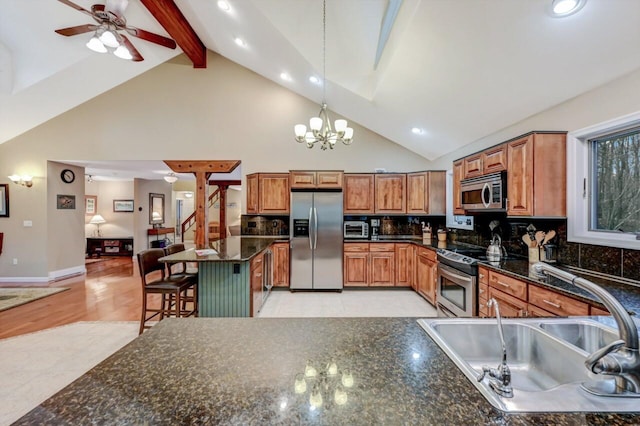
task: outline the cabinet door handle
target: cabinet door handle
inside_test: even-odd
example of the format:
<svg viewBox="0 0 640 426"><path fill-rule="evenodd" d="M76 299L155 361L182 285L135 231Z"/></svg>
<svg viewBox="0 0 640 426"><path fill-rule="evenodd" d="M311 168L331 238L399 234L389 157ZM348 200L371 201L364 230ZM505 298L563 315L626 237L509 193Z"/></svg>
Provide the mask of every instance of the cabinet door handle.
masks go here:
<svg viewBox="0 0 640 426"><path fill-rule="evenodd" d="M498 280L497 279L496 283L506 288L510 288L510 285L502 282Z"/></svg>
<svg viewBox="0 0 640 426"><path fill-rule="evenodd" d="M545 299L543 299L543 302L547 304L556 308L561 308L561 305L547 300Z"/></svg>

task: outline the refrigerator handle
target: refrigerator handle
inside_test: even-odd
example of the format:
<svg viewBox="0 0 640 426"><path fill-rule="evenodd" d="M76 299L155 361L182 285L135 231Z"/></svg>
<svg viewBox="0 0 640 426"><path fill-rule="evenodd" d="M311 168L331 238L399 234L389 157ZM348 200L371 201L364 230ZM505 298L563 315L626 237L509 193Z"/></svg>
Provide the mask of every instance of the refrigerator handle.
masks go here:
<svg viewBox="0 0 640 426"><path fill-rule="evenodd" d="M315 250L317 248L318 230L318 225L317 210L314 206L313 210L314 212L314 228L315 232L314 243L313 249Z"/></svg>
<svg viewBox="0 0 640 426"><path fill-rule="evenodd" d="M309 212L309 220L308 225L309 223L308 234L308 238L309 242L310 250L313 250L312 239L312 229L311 225L312 217L312 207L310 207Z"/></svg>

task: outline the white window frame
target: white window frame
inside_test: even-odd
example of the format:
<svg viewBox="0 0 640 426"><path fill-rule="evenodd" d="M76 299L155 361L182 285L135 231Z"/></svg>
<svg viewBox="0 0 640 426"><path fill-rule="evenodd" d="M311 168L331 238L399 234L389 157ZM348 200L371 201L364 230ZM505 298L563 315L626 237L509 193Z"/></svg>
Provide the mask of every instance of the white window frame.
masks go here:
<svg viewBox="0 0 640 426"><path fill-rule="evenodd" d="M595 231L590 231L590 220L589 216L591 195L590 188L592 188L589 175L590 165L590 153L589 140L604 135L618 132L627 129L640 126L640 111L631 114L571 132L567 136L567 238L569 242L584 243L596 245L631 249L640 250L640 240L636 240L635 234ZM583 194L585 181L586 183L586 198Z"/></svg>

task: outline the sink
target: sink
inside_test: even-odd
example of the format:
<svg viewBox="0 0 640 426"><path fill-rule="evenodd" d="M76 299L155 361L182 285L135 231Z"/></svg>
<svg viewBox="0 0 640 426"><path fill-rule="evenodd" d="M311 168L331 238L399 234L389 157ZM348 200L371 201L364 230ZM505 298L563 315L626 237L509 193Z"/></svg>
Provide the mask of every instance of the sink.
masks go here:
<svg viewBox="0 0 640 426"><path fill-rule="evenodd" d="M492 405L500 410L510 412L638 412L637 401L632 398L620 398L600 397L584 391L580 386L582 382L607 379L607 376L598 376L588 371L583 363L589 354L578 346L562 339L586 333L598 334L598 326L587 321L581 322L576 319L541 320L537 319L503 319L504 336L507 349L507 362L511 370L513 393L513 398L501 397L490 388L488 378L478 383L477 378L482 371L483 364L496 369L502 358L502 354L496 319L434 319L419 319L418 323ZM604 326L602 333L603 339L607 339L611 330ZM588 339L571 339L577 343ZM549 329L556 331L556 335L552 334Z"/></svg>
<svg viewBox="0 0 640 426"><path fill-rule="evenodd" d="M591 320L575 320L568 322L562 318L558 320L550 320L539 323L539 326L550 334L585 351L590 354L614 341L619 339L617 330L608 327Z"/></svg>

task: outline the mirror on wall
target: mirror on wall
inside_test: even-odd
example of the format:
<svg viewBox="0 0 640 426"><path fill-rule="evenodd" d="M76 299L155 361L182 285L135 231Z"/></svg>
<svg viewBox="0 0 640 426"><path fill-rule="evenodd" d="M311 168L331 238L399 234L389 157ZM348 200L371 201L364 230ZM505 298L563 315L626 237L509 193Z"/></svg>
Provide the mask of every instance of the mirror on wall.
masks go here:
<svg viewBox="0 0 640 426"><path fill-rule="evenodd" d="M164 222L164 211L165 203L164 194L150 193L149 196L149 223L155 227L160 227Z"/></svg>

